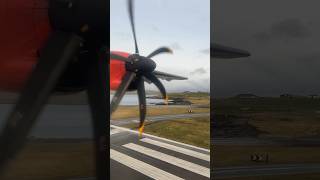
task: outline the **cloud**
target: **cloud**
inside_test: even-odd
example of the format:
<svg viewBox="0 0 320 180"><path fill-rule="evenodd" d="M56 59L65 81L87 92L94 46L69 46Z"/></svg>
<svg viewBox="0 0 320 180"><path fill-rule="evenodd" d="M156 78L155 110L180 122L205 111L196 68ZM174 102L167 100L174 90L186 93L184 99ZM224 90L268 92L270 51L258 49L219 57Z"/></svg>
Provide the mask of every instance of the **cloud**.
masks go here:
<svg viewBox="0 0 320 180"><path fill-rule="evenodd" d="M320 64L320 53L316 52L315 53L311 53L303 55L301 55L296 58L296 62L301 66L308 66L313 68L317 68Z"/></svg>
<svg viewBox="0 0 320 180"><path fill-rule="evenodd" d="M282 21L281 21L272 25L271 29L271 33L272 35L284 38L305 38L309 36L310 35L308 27L301 21L298 19L287 19Z"/></svg>
<svg viewBox="0 0 320 180"><path fill-rule="evenodd" d="M117 37L118 38L122 40L130 40L131 36L131 34L123 32L116 32L115 34Z"/></svg>
<svg viewBox="0 0 320 180"><path fill-rule="evenodd" d="M259 32L255 34L254 33L253 38L260 42L265 42L269 40L270 39L270 35L268 33L264 32Z"/></svg>
<svg viewBox="0 0 320 180"><path fill-rule="evenodd" d="M180 45L179 43L175 42L173 43L172 43L170 47L174 50L182 50L183 49Z"/></svg>
<svg viewBox="0 0 320 180"><path fill-rule="evenodd" d="M189 74L193 75L200 75L205 74L208 72L203 68L198 68L196 69Z"/></svg>
<svg viewBox="0 0 320 180"><path fill-rule="evenodd" d="M159 28L155 25L151 25L151 29L156 32L159 32Z"/></svg>
<svg viewBox="0 0 320 180"><path fill-rule="evenodd" d="M309 29L305 23L300 20L296 18L289 18L291 19L287 19L277 22L273 23L270 28L263 32L259 32L253 35L253 38L259 41L265 42L271 40L282 40L286 42L296 39L301 39L310 37L311 33Z"/></svg>

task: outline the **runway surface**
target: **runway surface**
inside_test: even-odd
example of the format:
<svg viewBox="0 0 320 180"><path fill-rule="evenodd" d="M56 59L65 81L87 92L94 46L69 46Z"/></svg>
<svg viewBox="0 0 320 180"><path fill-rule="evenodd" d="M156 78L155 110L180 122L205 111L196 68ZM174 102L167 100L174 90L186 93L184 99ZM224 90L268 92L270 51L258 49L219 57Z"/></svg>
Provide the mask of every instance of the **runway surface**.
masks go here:
<svg viewBox="0 0 320 180"><path fill-rule="evenodd" d="M180 114L168 115L150 116L147 117L147 121L155 122L156 121L160 121L171 120L187 118L201 117L210 116L210 113L190 113L186 114ZM123 119L112 120L109 122L113 125L121 126L122 125L134 123L138 123L139 121L139 119L137 118L127 118Z"/></svg>
<svg viewBox="0 0 320 180"><path fill-rule="evenodd" d="M145 180L149 179L170 180L193 179L202 180L209 179L210 175L210 151L206 149L201 148L181 143L147 134L144 134L143 137L139 138L138 132L112 125L111 124L110 135L110 164L111 180L125 179L136 180Z"/></svg>
<svg viewBox="0 0 320 180"><path fill-rule="evenodd" d="M298 174L316 173L320 173L320 164L282 164L278 165L272 165L250 166L233 167L221 168L214 168L213 173L213 177L218 179L226 178L255 176L274 175Z"/></svg>
<svg viewBox="0 0 320 180"><path fill-rule="evenodd" d="M320 164L280 164L276 165L266 165L248 166L226 167L222 167L214 168L213 173L213 177L217 179L232 178L238 177L261 176L283 175L297 174L320 173ZM319 139L313 138L288 139L284 138L263 138L265 139L259 138L215 138L210 142L214 145L235 146L288 146L286 147L293 146L319 146L320 144Z"/></svg>
<svg viewBox="0 0 320 180"><path fill-rule="evenodd" d="M214 138L211 140L211 144L216 145L233 145L231 146L239 145L244 146L269 145L267 146L273 145L292 146L320 146L320 142L319 138L297 138L293 139L283 138L243 138L239 137L241 138Z"/></svg>

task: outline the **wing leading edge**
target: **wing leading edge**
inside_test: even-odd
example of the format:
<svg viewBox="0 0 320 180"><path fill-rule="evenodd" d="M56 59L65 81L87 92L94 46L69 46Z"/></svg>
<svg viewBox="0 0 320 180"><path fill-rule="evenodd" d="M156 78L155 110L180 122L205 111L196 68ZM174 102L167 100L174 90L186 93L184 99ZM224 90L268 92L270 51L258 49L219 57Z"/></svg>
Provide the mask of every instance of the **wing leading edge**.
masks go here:
<svg viewBox="0 0 320 180"><path fill-rule="evenodd" d="M180 76L167 73L158 71L155 71L153 72L155 76L163 80L169 81L174 80L187 80L188 78Z"/></svg>

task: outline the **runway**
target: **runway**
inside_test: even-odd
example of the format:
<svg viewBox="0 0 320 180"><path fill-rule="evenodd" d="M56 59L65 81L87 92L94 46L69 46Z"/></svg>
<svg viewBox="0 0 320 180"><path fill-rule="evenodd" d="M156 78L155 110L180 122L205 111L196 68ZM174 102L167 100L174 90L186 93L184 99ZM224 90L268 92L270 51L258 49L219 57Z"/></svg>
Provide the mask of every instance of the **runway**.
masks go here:
<svg viewBox="0 0 320 180"><path fill-rule="evenodd" d="M320 146L320 142L319 138L297 138L293 139L283 138L244 138L238 137L240 138L214 138L211 140L211 144L216 145L227 145L238 146L236 145L245 146L255 146L260 145L264 146L266 145L270 146L273 145L292 146Z"/></svg>
<svg viewBox="0 0 320 180"><path fill-rule="evenodd" d="M213 173L213 177L216 179L223 179L240 177L259 176L263 176L282 175L297 174L320 173L320 164L315 164L309 163L311 164L282 164L247 166L226 167L222 167L214 168ZM319 146L320 144L319 140L315 138L286 139L286 138L251 138L214 138L211 142L213 145L234 146L280 146L278 145L285 146Z"/></svg>
<svg viewBox="0 0 320 180"><path fill-rule="evenodd" d="M187 114L182 114L166 115L152 116L148 116L147 121L151 122L160 121L171 120L187 118L203 117L210 116L210 113L189 113ZM139 122L139 119L137 118L127 118L123 119L112 120L109 122L113 125L121 126L126 124L137 123Z"/></svg>
<svg viewBox="0 0 320 180"><path fill-rule="evenodd" d="M250 166L233 167L221 168L214 168L213 173L213 177L217 179L229 178L242 177L257 176L272 175L276 175L297 174L318 173L320 172L320 164L282 164L278 165L272 165Z"/></svg>
<svg viewBox="0 0 320 180"><path fill-rule="evenodd" d="M116 126L111 125L110 134L110 164L111 180L125 179L136 180L158 179L163 180L171 179L172 180L193 179L202 180L209 179L210 175L210 152L209 150L189 145L158 137L149 134L145 134L140 139L137 131L130 130Z"/></svg>

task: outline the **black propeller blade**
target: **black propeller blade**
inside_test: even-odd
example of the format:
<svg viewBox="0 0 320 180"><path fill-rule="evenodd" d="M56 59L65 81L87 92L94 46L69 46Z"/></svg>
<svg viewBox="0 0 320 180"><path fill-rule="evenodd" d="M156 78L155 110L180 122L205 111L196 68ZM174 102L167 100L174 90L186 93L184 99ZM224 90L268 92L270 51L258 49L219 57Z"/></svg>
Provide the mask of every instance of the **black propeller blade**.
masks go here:
<svg viewBox="0 0 320 180"><path fill-rule="evenodd" d="M162 47L158 49L153 52L149 55L148 54L147 58L151 58L159 54L164 53L171 53L172 55L173 51L169 48L165 47Z"/></svg>
<svg viewBox="0 0 320 180"><path fill-rule="evenodd" d="M106 60L106 50L102 49L99 53L89 53L90 61L88 73L88 82L87 93L91 112L94 137L95 145L95 158L97 175L97 179L101 178L106 179L109 173L109 168L107 168L109 153L108 154L109 147L107 147L107 134L109 134L108 129L108 124L106 120L109 118L109 114L105 111L111 107L109 107L108 92L109 87L107 87L108 82L107 78L109 74L108 62Z"/></svg>
<svg viewBox="0 0 320 180"><path fill-rule="evenodd" d="M144 76L154 84L157 86L161 93L164 99L167 99L167 96L165 88L158 78L152 73L148 73L144 75Z"/></svg>
<svg viewBox="0 0 320 180"><path fill-rule="evenodd" d="M138 54L139 54L139 51L137 43L136 33L135 28L134 17L133 8L134 10L133 4L133 0L128 0L128 9L130 21L133 34L135 46L135 53Z"/></svg>
<svg viewBox="0 0 320 180"><path fill-rule="evenodd" d="M125 94L129 86L133 80L136 75L134 72L127 72L122 80L122 82L118 88L111 102L111 114L116 110L121 100Z"/></svg>
<svg viewBox="0 0 320 180"><path fill-rule="evenodd" d="M105 95L108 89L107 84L108 67L105 59L101 59L107 52L106 48L109 42L108 31L106 24L108 16L108 2L104 0L76 1L53 0L48 2L48 8L43 9L48 16L51 31L53 32L45 45L37 48L41 49L37 63L18 100L2 130L0 136L0 173L3 172L4 168L11 159L21 150L27 139L28 135L36 121L41 111L51 94L59 89L87 89L93 118L95 144L96 168L96 179L107 179L108 170L107 165L108 148L106 148L106 144L109 126L107 122L109 106L108 101L109 96ZM69 82L68 69L76 71L71 78L70 83L64 83L66 79ZM81 75L76 73L80 71Z"/></svg>
<svg viewBox="0 0 320 180"><path fill-rule="evenodd" d="M167 96L166 91L163 85L159 80L153 73L156 67L156 64L151 58L159 54L164 53L172 53L172 50L166 47L161 47L157 49L151 53L146 57L140 56L138 47L137 42L135 27L134 19L133 6L133 0L128 0L128 9L130 21L134 39L135 47L135 54L133 54L127 58L111 53L110 58L126 62L126 69L127 73L123 79L111 102L111 114L115 111L128 88L131 83L135 83L139 99L139 103L140 121L139 127L140 135L143 131L144 127L144 123L146 115L146 98L144 82L144 78L146 78L156 85L160 91L163 97L167 100Z"/></svg>
<svg viewBox="0 0 320 180"><path fill-rule="evenodd" d="M139 105L140 121L139 127L140 134L140 136L143 131L145 118L146 116L146 97L145 90L144 81L143 77L139 77L138 81L137 94L138 92Z"/></svg>
<svg viewBox="0 0 320 180"><path fill-rule="evenodd" d="M82 42L81 38L71 33L55 32L51 36L46 45L41 53L39 61L31 75L13 110L10 114L4 128L1 132L0 141L0 172L2 172L8 161L15 157L16 153L20 150L25 143L26 139L37 119L36 118L39 114L47 101L57 82L64 70L74 57L79 51Z"/></svg>

